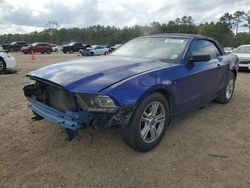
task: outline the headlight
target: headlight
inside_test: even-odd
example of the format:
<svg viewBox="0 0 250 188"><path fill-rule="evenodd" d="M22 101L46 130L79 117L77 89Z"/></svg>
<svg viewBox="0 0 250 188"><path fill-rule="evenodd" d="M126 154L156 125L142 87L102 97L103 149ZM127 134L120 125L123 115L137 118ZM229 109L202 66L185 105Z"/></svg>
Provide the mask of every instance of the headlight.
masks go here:
<svg viewBox="0 0 250 188"><path fill-rule="evenodd" d="M117 110L118 107L116 106L114 102L109 96L105 95L98 95L82 94L76 93L76 95L77 101L80 107L84 110L91 111L108 112L112 112L116 110Z"/></svg>
<svg viewBox="0 0 250 188"><path fill-rule="evenodd" d="M95 107L105 107L109 108L116 107L116 106L113 101L109 96L101 95L93 95L95 96L91 96L90 99L91 104Z"/></svg>

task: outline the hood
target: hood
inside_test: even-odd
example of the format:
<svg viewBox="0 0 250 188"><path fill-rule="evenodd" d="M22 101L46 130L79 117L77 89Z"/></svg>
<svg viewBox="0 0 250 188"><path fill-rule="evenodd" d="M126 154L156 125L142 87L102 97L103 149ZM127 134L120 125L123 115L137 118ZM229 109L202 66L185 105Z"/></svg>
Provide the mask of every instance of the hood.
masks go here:
<svg viewBox="0 0 250 188"><path fill-rule="evenodd" d="M233 53L231 54L237 55L240 60L243 59L250 60L250 54L244 53Z"/></svg>
<svg viewBox="0 0 250 188"><path fill-rule="evenodd" d="M120 56L101 56L97 57L87 57L77 60L55 64L39 69L28 74L28 76L41 79L55 83L62 86L66 89L71 92L90 93L95 93L109 86L122 80L143 72L163 67L174 66L174 64L167 63L157 60L136 58Z"/></svg>

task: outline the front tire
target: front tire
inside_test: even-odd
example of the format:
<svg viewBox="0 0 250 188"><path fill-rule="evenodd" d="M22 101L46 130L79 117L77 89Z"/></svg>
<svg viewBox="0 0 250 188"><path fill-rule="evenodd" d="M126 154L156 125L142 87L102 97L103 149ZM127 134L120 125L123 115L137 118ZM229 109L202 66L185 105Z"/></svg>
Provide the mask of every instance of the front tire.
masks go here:
<svg viewBox="0 0 250 188"><path fill-rule="evenodd" d="M235 76L233 72L229 72L228 76L227 81L223 89L220 93L218 97L214 100L217 102L222 104L226 104L230 102L232 98L234 92L235 84Z"/></svg>
<svg viewBox="0 0 250 188"><path fill-rule="evenodd" d="M149 151L158 145L164 135L164 134L169 123L169 105L167 100L162 94L158 93L153 93L145 98L138 106L135 111L131 119L130 124L126 126L121 128L121 134L124 141L127 145L138 151L143 152Z"/></svg>
<svg viewBox="0 0 250 188"><path fill-rule="evenodd" d="M6 67L6 64L4 60L2 59L0 59L0 72L1 72L5 71Z"/></svg>

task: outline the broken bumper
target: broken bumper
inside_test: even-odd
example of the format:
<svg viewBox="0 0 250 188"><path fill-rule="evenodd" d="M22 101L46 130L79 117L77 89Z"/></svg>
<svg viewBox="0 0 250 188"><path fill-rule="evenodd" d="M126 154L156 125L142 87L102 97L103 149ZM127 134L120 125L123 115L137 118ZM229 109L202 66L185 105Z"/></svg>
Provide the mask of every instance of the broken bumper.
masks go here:
<svg viewBox="0 0 250 188"><path fill-rule="evenodd" d="M35 100L34 98L28 98L28 104L32 111L33 111L40 116L58 125L75 131L79 129L80 127L84 125L90 127L107 127L119 125L124 126L126 126L129 122L133 112L134 108L133 106L128 106L120 107L118 111L116 113L94 112L88 112L84 111L74 112L70 111L62 112Z"/></svg>
<svg viewBox="0 0 250 188"><path fill-rule="evenodd" d="M65 113L57 110L44 104L37 101L35 99L29 98L28 100L28 104L31 109L37 114L48 120L57 124L65 128L68 128L72 130L77 130L85 122L84 118L85 116L83 113L77 112L66 111Z"/></svg>

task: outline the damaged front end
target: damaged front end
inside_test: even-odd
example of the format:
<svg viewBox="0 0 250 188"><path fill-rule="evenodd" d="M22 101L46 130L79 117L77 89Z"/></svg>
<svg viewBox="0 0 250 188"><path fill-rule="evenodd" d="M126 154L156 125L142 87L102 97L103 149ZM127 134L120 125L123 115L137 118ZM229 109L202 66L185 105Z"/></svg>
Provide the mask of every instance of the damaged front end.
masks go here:
<svg viewBox="0 0 250 188"><path fill-rule="evenodd" d="M35 78L30 78L35 80L34 84L27 85L23 87L24 93L28 100L28 105L31 109L35 115L41 117L38 119L44 118L50 121L55 123L60 126L65 128L70 137L72 137L72 132L76 132L80 128L92 127L96 128L101 127L106 127L119 125L124 126L128 124L135 106L116 106L114 102L110 97L102 95L91 94L73 93L69 92L61 86L56 84Z"/></svg>

